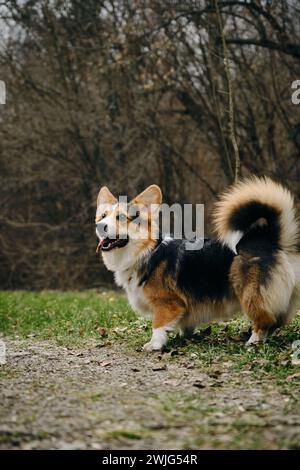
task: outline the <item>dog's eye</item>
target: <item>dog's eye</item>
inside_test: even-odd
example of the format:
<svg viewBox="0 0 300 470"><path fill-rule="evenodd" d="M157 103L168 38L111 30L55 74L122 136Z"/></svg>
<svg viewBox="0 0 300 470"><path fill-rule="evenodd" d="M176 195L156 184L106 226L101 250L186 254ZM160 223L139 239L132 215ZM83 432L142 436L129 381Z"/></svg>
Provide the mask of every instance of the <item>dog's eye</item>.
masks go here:
<svg viewBox="0 0 300 470"><path fill-rule="evenodd" d="M129 217L130 221L134 221L134 220L139 218L140 214L140 212L137 208L136 206L131 206L129 210Z"/></svg>
<svg viewBox="0 0 300 470"><path fill-rule="evenodd" d="M140 223L140 218L139 220L140 212L138 211L130 218L132 219L130 219L132 223L136 224Z"/></svg>
<svg viewBox="0 0 300 470"><path fill-rule="evenodd" d="M107 213L103 213L101 216L101 218L102 220L105 216L106 218Z"/></svg>
<svg viewBox="0 0 300 470"><path fill-rule="evenodd" d="M118 219L116 220L123 221L127 220L127 216L125 214L121 213L122 214L118 214L116 218Z"/></svg>

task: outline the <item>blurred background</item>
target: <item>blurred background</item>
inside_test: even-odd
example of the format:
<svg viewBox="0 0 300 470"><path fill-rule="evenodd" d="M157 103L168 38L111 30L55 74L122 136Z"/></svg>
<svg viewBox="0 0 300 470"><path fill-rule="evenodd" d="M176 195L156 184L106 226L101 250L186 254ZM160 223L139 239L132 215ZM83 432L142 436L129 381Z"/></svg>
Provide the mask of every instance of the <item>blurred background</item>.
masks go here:
<svg viewBox="0 0 300 470"><path fill-rule="evenodd" d="M44 289L74 289L107 285L112 281L110 276L95 255L96 241L94 226L96 197L101 185L106 185L116 194L127 194L130 198L153 182L160 185L167 203L179 202L204 203L207 220L206 234L210 231L209 214L218 192L233 181L238 161L233 139L233 131L238 145L241 175L267 174L286 184L300 199L300 106L292 102L292 82L300 78L300 6L297 0L250 1L154 0L8 0L0 3L1 28L0 47L0 78L6 85L6 105L0 105L0 288Z"/></svg>

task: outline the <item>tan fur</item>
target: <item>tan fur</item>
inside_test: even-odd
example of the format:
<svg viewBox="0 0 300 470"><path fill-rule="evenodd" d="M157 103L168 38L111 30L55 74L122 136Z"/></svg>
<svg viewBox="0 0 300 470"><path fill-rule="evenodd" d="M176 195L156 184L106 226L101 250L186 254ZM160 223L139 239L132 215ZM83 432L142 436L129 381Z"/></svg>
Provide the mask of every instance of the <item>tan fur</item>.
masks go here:
<svg viewBox="0 0 300 470"><path fill-rule="evenodd" d="M239 182L232 186L224 192L216 206L213 218L215 229L220 240L225 241L229 233L232 229L228 224L233 213L240 207L248 202L255 201L271 206L280 213L280 229L281 227L280 244L281 248L288 251L294 251L299 241L299 229L295 213L294 202L292 195L286 188L267 177L260 178L253 177Z"/></svg>
<svg viewBox="0 0 300 470"><path fill-rule="evenodd" d="M150 186L128 204L142 205L141 224L136 224L128 217L126 221L118 222L118 234L124 229L131 228L130 241L124 248L101 254L106 265L114 273L117 284L125 288L131 306L142 315L152 317L153 334L150 342L145 345L145 351L159 350L166 343L168 332L177 327L184 331L191 331L200 324L214 320L231 319L241 308L253 323L253 342L262 341L276 327L286 323L300 308L300 259L298 235L299 231L293 205L293 199L290 192L268 178L258 178L254 177L234 185L221 198L217 206L214 218L215 226L219 239L225 241L228 233L232 231L228 223L233 212L244 204L254 200L270 206L278 211L281 229L280 248L276 255L276 261L266 283L263 278L264 273L260 271L260 257L241 251L233 260L229 274L230 294L227 299L198 301L178 288L172 274L166 272L166 262L162 261L144 285L139 284L148 258L157 243L150 230L151 222L157 220L158 211L150 214L150 207L154 204L159 208L162 198L160 189L155 185ZM118 220L117 216L123 209L109 190L105 187L99 191L96 219L97 223L104 217L111 222ZM259 218L255 223L262 226L268 222L263 218ZM133 238L136 232L140 235L137 239ZM159 227L155 221L154 227Z"/></svg>
<svg viewBox="0 0 300 470"><path fill-rule="evenodd" d="M143 240L141 240L135 252L134 256L138 257L139 256L141 252L150 251L152 251L156 245L156 241L150 238Z"/></svg>
<svg viewBox="0 0 300 470"><path fill-rule="evenodd" d="M133 204L139 204L147 206L150 205L155 204L160 205L162 201L162 194L160 188L156 185L150 185L150 186L137 196L130 202Z"/></svg>
<svg viewBox="0 0 300 470"><path fill-rule="evenodd" d="M261 292L260 286L261 282L260 278L261 274L257 264L255 262L251 264L251 259L246 260L246 257L241 256L237 256L232 264L230 276L232 284L234 288L243 310L254 324L255 331L264 330L276 322L275 317L272 312L267 312L264 307L264 299Z"/></svg>
<svg viewBox="0 0 300 470"><path fill-rule="evenodd" d="M186 311L184 299L176 289L173 281L170 276L165 277L165 263L161 263L156 270L153 276L146 284L144 288L144 293L146 297L151 305L153 314L153 328L158 328L180 319Z"/></svg>
<svg viewBox="0 0 300 470"><path fill-rule="evenodd" d="M153 328L157 328L168 324L175 321L183 332L192 330L200 324L206 323L216 319L221 320L232 318L238 310L239 306L236 298L233 292L230 300L197 302L195 299L189 297L183 292L176 288L175 283L170 275L165 276L165 269L166 265L163 261L158 267L151 278L144 287L144 291L145 297L151 306L153 315Z"/></svg>
<svg viewBox="0 0 300 470"><path fill-rule="evenodd" d="M288 311L291 298L295 285L295 275L285 253L278 253L277 262L272 271L270 280L264 285L258 262L258 258L243 253L235 258L232 264L230 274L230 281L244 312L254 324L254 331L260 336L264 336L273 329L286 323L288 319Z"/></svg>
<svg viewBox="0 0 300 470"><path fill-rule="evenodd" d="M115 228L113 233L124 238L128 235L131 241L127 246L120 251L102 252L103 261L108 269L115 272L132 267L138 267L142 259L146 257L155 245L158 229L158 219L159 207L162 201L162 196L160 188L155 185L151 185L129 202L128 205L118 201L116 197L112 194L106 186L102 187L99 192L97 200L96 223L100 222L105 219L109 227ZM131 220L130 213L131 206L137 206L136 209L140 212L137 223ZM118 216L121 212L128 216L126 220L118 220Z"/></svg>
<svg viewBox="0 0 300 470"><path fill-rule="evenodd" d="M212 321L218 321L229 320L233 318L238 314L240 306L235 296L232 295L231 299L225 300L224 301L208 300L200 302L197 302L193 299L187 298L188 305L187 310L187 314L181 319L180 326L183 332L195 329L199 324L208 323Z"/></svg>
<svg viewBox="0 0 300 470"><path fill-rule="evenodd" d="M114 204L117 202L117 198L110 192L110 190L105 186L100 189L97 199L97 207L101 204Z"/></svg>

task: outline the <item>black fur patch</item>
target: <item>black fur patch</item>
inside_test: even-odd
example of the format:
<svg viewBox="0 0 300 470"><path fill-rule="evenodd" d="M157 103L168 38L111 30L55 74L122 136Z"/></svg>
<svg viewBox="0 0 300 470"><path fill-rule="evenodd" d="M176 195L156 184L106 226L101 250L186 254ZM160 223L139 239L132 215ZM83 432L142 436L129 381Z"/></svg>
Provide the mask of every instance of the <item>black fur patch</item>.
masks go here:
<svg viewBox="0 0 300 470"><path fill-rule="evenodd" d="M272 251L278 249L280 232L279 217L279 212L274 208L266 204L255 201L251 201L244 205L239 209L236 210L230 219L229 222L230 227L234 230L239 230L245 233L245 235L242 240L244 244L246 238L255 248L263 245L267 251L271 249ZM258 219L264 219L267 221L267 225L260 227L252 227Z"/></svg>
<svg viewBox="0 0 300 470"><path fill-rule="evenodd" d="M155 249L148 262L140 283L147 282L147 281L161 262L166 261L166 275L170 274L176 282L178 288L186 293L191 295L199 301L204 300L220 300L228 297L230 292L229 285L229 271L234 255L232 251L215 240L205 239L202 248L195 250L186 250L186 241L178 240L164 241Z"/></svg>
<svg viewBox="0 0 300 470"><path fill-rule="evenodd" d="M236 247L238 254L245 256L245 262L244 266L246 270L255 264L259 268L260 276L260 284L267 285L272 276L272 270L276 263L278 250L278 244L276 239L274 240L272 236L271 227L267 226L263 227L256 227L248 232L241 240Z"/></svg>
<svg viewBox="0 0 300 470"><path fill-rule="evenodd" d="M244 231L244 235L236 247L237 253L241 255L245 255L244 268L246 272L254 264L258 267L260 274L260 283L267 286L272 274L272 269L276 263L276 258L279 246L280 229L279 220L279 212L274 208L266 204L254 201L252 201L243 206L234 213L229 222L232 229ZM260 219L264 219L267 224L254 224Z"/></svg>

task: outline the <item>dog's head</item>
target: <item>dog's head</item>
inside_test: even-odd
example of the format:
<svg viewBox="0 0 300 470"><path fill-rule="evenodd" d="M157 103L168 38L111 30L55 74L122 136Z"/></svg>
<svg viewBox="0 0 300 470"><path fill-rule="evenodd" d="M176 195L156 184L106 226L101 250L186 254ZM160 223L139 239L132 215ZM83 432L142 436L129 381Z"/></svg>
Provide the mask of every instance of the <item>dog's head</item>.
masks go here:
<svg viewBox="0 0 300 470"><path fill-rule="evenodd" d="M155 241L158 237L158 220L159 208L162 201L162 196L160 188L155 185L151 185L145 190L128 203L122 198L117 199L106 186L101 188L97 199L96 224L96 234L99 239L97 249L97 253L102 253L104 262L108 269L114 271L126 269L135 263L138 258L147 250L151 249L155 245Z"/></svg>

